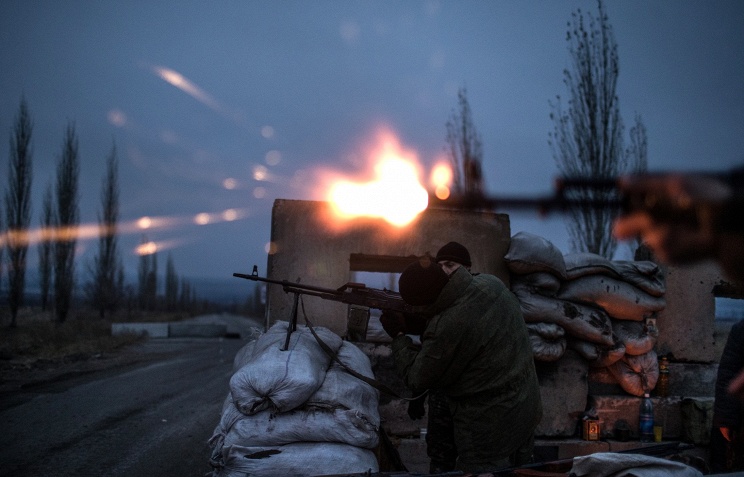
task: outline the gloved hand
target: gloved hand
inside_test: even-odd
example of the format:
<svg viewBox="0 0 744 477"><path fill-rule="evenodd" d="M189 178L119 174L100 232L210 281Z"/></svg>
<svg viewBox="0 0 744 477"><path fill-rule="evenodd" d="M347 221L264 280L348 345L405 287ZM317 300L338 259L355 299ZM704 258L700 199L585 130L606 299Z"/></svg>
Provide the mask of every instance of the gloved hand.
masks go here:
<svg viewBox="0 0 744 477"><path fill-rule="evenodd" d="M423 395L416 399L409 401L408 408L407 412L410 418L414 420L421 419L425 414L424 402L427 394L423 394Z"/></svg>
<svg viewBox="0 0 744 477"><path fill-rule="evenodd" d="M394 339L399 333L405 333L406 331L405 319L402 313L398 312L383 312L380 318L381 324L386 333Z"/></svg>

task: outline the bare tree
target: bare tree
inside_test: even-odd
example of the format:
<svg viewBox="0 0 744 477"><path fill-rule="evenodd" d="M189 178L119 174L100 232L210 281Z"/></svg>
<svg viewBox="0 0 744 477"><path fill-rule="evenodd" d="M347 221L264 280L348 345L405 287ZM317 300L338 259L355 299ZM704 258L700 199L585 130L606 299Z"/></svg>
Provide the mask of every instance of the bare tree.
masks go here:
<svg viewBox="0 0 744 477"><path fill-rule="evenodd" d="M102 184L101 195L101 203L102 211L98 218L99 228L98 250L89 268L91 279L86 288L86 295L92 306L97 309L101 318L105 318L105 313L115 311L121 302L123 295L123 268L118 248L119 185L118 180L118 163L115 144L107 160L107 171Z"/></svg>
<svg viewBox="0 0 744 477"><path fill-rule="evenodd" d="M43 199L41 223L41 239L38 246L40 286L40 298L42 311L46 311L49 304L50 289L52 281L52 240L54 225L54 220L52 198L52 188L50 183L46 188Z"/></svg>
<svg viewBox="0 0 744 477"><path fill-rule="evenodd" d="M633 173L643 173L647 171L647 163L648 165L647 152L648 143L647 136L647 131L640 115L636 113L634 125L629 132L630 145L626 152L629 163L629 171ZM642 245L640 239L636 239L631 241L627 244L633 257L637 260L650 260L653 258L650 249Z"/></svg>
<svg viewBox="0 0 744 477"><path fill-rule="evenodd" d="M143 235L141 246L138 270L138 294L140 310L154 310L157 302L157 255L155 251L148 250L146 246L149 242L147 238Z"/></svg>
<svg viewBox="0 0 744 477"><path fill-rule="evenodd" d="M176 309L178 301L178 277L176 273L175 268L171 254L169 252L166 264L165 287L165 309L168 311L172 311Z"/></svg>
<svg viewBox="0 0 744 477"><path fill-rule="evenodd" d="M150 269L151 263L149 254L143 249L148 242L146 235L141 238L140 245L138 267L138 298L139 308L142 310L146 310L148 306L147 299L147 279L150 273Z"/></svg>
<svg viewBox="0 0 744 477"><path fill-rule="evenodd" d="M56 320L60 323L65 321L71 307L75 279L74 275L75 269L74 262L79 220L79 205L78 188L79 172L78 141L73 123L67 125L62 155L57 166L56 213L54 240L54 295Z"/></svg>
<svg viewBox="0 0 744 477"><path fill-rule="evenodd" d="M31 140L33 127L25 99L21 99L18 115L10 139L10 155L8 181L8 190L5 196L5 210L6 214L8 263L8 299L11 315L11 327L15 327L19 307L23 304L25 284L26 260L29 241L28 235L31 214L30 197L32 178L32 159Z"/></svg>
<svg viewBox="0 0 744 477"><path fill-rule="evenodd" d="M458 109L452 112L446 124L447 133L446 140L453 173L453 188L463 193L482 193L483 189L482 161L483 157L481 138L475 127L465 88L460 88L458 92Z"/></svg>
<svg viewBox="0 0 744 477"><path fill-rule="evenodd" d="M636 113L633 127L629 130L630 145L626 152L630 172L635 173L642 173L647 171L648 163L647 147L648 149L647 131L640 115Z"/></svg>
<svg viewBox="0 0 744 477"><path fill-rule="evenodd" d="M619 73L619 61L618 50L613 31L601 0L598 0L599 15L596 19L589 13L585 18L580 9L574 12L568 25L567 38L573 68L564 70L564 82L568 91L568 109L564 112L559 95L550 116L554 123L554 131L548 136L554 158L561 173L567 176L586 176L596 178L612 178L625 171L627 163L623 146L623 123L619 112L616 86ZM570 212L568 227L574 251L595 253L611 259L617 245L609 229L618 211L605 208L578 207ZM575 192L575 199L612 199L617 193L607 188L606 190L580 190Z"/></svg>
<svg viewBox="0 0 744 477"><path fill-rule="evenodd" d="M180 288L181 290L179 298L179 305L181 310L189 310L193 303L193 296L190 282L182 279Z"/></svg>

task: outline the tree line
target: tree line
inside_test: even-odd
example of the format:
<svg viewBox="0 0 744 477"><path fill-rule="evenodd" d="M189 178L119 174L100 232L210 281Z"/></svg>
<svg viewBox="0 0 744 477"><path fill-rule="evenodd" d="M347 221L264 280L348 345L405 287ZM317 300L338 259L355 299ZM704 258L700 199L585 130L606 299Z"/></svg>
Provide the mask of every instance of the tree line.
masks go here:
<svg viewBox="0 0 744 477"><path fill-rule="evenodd" d="M22 97L10 136L10 151L7 189L4 198L4 214L0 214L0 280L3 274L7 274L7 300L11 318L10 327L16 327L18 312L24 304L28 251L32 243L37 243L40 302L42 311L52 310L56 323L66 322L74 302L76 285L76 248L79 224L79 178L80 172L78 139L73 122L69 123L65 130L61 154L56 165L56 177L54 183L47 184L43 197L38 233L34 234L31 227L32 149L33 123L26 100ZM196 292L188 280L178 277L171 255L167 258L164 293L158 296L157 252L153 249L140 253L137 289L126 283L118 236L120 190L117 152L115 142L106 160L106 171L102 180L98 218L98 246L93 258L86 264L87 279L81 288L85 304L93 308L102 319L124 307L130 311L134 308L144 311L189 311L209 304L198 302Z"/></svg>

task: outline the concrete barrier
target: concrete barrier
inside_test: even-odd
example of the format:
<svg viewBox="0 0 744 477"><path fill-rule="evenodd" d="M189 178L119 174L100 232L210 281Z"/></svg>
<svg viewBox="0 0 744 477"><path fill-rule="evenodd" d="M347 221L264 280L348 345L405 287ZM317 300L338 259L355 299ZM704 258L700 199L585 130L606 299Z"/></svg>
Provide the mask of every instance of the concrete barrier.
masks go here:
<svg viewBox="0 0 744 477"><path fill-rule="evenodd" d="M200 324L194 323L183 322L179 323L170 323L168 327L168 337L221 337L226 335L228 326L220 324Z"/></svg>
<svg viewBox="0 0 744 477"><path fill-rule="evenodd" d="M112 323L112 335L116 335L126 333L145 333L151 338L166 338L169 336L168 323L136 323Z"/></svg>

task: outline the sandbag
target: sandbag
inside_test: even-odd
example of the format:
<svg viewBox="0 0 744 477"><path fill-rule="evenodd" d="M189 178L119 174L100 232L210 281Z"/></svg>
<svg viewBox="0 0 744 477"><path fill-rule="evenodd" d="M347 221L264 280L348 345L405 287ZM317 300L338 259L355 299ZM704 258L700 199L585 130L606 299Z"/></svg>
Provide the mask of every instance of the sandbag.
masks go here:
<svg viewBox="0 0 744 477"><path fill-rule="evenodd" d="M656 352L652 350L645 354L638 356L634 356L626 354L623 358L607 368L625 392L637 396L643 396L644 392L649 392L655 388L658 379L659 369Z"/></svg>
<svg viewBox="0 0 744 477"><path fill-rule="evenodd" d="M600 275L591 275L564 282L556 295L559 299L594 305L603 309L610 317L618 319L640 321L665 308L666 303L664 297L655 297L630 284L611 277Z"/></svg>
<svg viewBox="0 0 744 477"><path fill-rule="evenodd" d="M564 261L566 269L566 279L573 280L584 276L591 275L601 274L619 278L619 275L612 261L598 254L586 252L581 252L577 253L572 253L564 255Z"/></svg>
<svg viewBox="0 0 744 477"><path fill-rule="evenodd" d="M308 398L305 405L332 410L339 409L353 411L376 428L380 425L379 406L379 391L370 385L349 373L343 366L333 361L319 389ZM338 360L348 368L368 378L375 379L369 357L355 345L345 340L339 350L337 356Z"/></svg>
<svg viewBox="0 0 744 477"><path fill-rule="evenodd" d="M561 283L560 279L551 273L545 272L535 272L524 275L514 275L511 280L512 286L519 285L528 287L532 292L542 294L548 296L552 296L559 290Z"/></svg>
<svg viewBox="0 0 744 477"><path fill-rule="evenodd" d="M617 339L612 346L601 345L574 338L568 339L568 347L572 349L585 359L590 367L597 368L604 368L622 359L625 354L625 345Z"/></svg>
<svg viewBox="0 0 744 477"><path fill-rule="evenodd" d="M616 269L622 280L636 286L650 295L659 297L665 294L665 281L662 269L655 263L651 261L615 261L614 264Z"/></svg>
<svg viewBox="0 0 744 477"><path fill-rule="evenodd" d="M305 477L315 475L327 475L371 472L375 473L379 471L377 460L373 451L345 444L333 443L295 443L282 446L273 447L232 445L223 447L222 466L213 472L213 477L278 476L290 476Z"/></svg>
<svg viewBox="0 0 744 477"><path fill-rule="evenodd" d="M616 335L625 345L627 354L636 356L645 354L652 350L656 344L659 332L655 326L649 325L644 321L639 322L622 320L612 320L612 324L613 330Z"/></svg>
<svg viewBox="0 0 744 477"><path fill-rule="evenodd" d="M508 268L513 274L522 275L537 272L546 272L551 273L562 279L566 279L566 270L563 255L558 248L549 241L541 237L525 232L520 232L511 237L510 247L507 253L504 257Z"/></svg>
<svg viewBox="0 0 744 477"><path fill-rule="evenodd" d="M288 323L280 321L276 323L264 334L257 339L253 353L249 361L231 377L229 385L234 403L241 412L249 415L268 409L280 412L287 412L300 406L314 393L320 388L330 364L330 358L317 342L307 327L298 325L296 331L292 332L288 349L283 351ZM326 328L315 326L315 333L336 353L342 344L341 338Z"/></svg>
<svg viewBox="0 0 744 477"><path fill-rule="evenodd" d="M533 354L533 358L538 361L545 362L551 362L556 361L562 357L565 352L567 344L565 336L554 336L550 338L542 335L530 327L533 326L551 325L563 331L558 325L540 323L538 324L527 324L529 338Z"/></svg>
<svg viewBox="0 0 744 477"><path fill-rule="evenodd" d="M547 340L558 340L566 336L565 330L560 326L558 324L541 322L543 323L526 323L526 326L530 334L535 334Z"/></svg>
<svg viewBox="0 0 744 477"><path fill-rule="evenodd" d="M532 293L529 288L515 284L512 289L519 300L524 319L528 323L537 323L542 322L558 324L570 335L591 342L607 345L614 344L610 320L606 313L600 309L580 304Z"/></svg>
<svg viewBox="0 0 744 477"><path fill-rule="evenodd" d="M649 261L611 261L597 254L583 252L585 253L572 253L564 256L567 280L574 280L581 277L600 274L621 280L637 287L652 296L661 297L665 292L665 287L662 270L656 263Z"/></svg>
<svg viewBox="0 0 744 477"><path fill-rule="evenodd" d="M378 428L357 411L341 409L322 409L309 406L284 413L277 413L267 410L248 416L238 411L224 413L221 421L224 434L223 446L239 445L244 446L276 446L299 442L336 442L371 449L378 445Z"/></svg>

